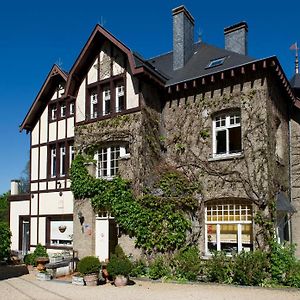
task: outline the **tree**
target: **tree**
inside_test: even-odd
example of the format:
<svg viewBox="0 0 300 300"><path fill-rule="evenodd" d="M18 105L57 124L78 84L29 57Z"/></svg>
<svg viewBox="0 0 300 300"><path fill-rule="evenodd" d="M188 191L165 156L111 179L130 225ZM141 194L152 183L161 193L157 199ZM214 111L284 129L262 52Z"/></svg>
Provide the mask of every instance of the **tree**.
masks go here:
<svg viewBox="0 0 300 300"><path fill-rule="evenodd" d="M0 222L3 222L8 224L9 214L9 204L8 200L9 192L5 192L7 193L3 193L0 197Z"/></svg>

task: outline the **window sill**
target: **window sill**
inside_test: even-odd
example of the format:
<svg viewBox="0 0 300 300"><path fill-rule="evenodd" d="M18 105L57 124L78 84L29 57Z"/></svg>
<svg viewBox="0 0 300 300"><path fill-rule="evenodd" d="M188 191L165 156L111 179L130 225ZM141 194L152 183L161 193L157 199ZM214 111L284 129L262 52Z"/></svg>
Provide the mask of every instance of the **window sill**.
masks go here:
<svg viewBox="0 0 300 300"><path fill-rule="evenodd" d="M217 155L208 159L209 162L217 161L228 160L239 159L244 158L244 153L243 152L239 153L231 154Z"/></svg>

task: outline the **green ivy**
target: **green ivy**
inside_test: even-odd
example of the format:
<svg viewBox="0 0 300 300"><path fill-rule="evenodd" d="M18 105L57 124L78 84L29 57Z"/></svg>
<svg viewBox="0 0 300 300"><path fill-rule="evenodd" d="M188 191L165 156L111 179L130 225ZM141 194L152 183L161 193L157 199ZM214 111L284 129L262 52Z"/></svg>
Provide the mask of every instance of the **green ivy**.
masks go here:
<svg viewBox="0 0 300 300"><path fill-rule="evenodd" d="M177 197L179 190L176 193L167 187L167 182L174 184L175 191L179 187L175 185L175 175L170 175L170 177L160 184L164 195L171 197L160 197L152 195L146 195L138 199L134 198L129 182L119 177L115 177L112 181L92 177L88 172L85 166L86 162L85 158L81 155L77 155L72 164L71 171L71 186L75 199L81 199L90 198L93 207L96 212L104 209L112 212L118 224L129 234L136 238L136 246L142 248L148 252L171 252L183 246L186 241L186 233L191 227L191 223L186 216L182 205L177 204L184 201ZM192 189L185 187L186 191L187 206L194 207L196 202L192 198Z"/></svg>

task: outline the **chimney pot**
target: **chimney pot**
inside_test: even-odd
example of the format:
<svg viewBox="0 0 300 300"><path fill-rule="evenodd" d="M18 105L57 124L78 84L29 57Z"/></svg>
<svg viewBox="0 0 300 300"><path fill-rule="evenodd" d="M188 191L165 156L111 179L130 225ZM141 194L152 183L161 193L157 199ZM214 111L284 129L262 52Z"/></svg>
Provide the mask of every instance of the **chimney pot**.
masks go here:
<svg viewBox="0 0 300 300"><path fill-rule="evenodd" d="M11 179L11 195L19 195L19 187L20 181L18 180L13 179L12 181Z"/></svg>

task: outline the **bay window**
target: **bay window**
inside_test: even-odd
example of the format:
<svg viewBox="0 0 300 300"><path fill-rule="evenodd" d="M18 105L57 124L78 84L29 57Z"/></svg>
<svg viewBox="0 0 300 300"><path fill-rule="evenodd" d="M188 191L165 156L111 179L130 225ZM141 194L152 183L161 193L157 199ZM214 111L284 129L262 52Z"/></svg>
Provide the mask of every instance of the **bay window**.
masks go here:
<svg viewBox="0 0 300 300"><path fill-rule="evenodd" d="M237 253L243 250L248 251L253 250L253 239L252 210L252 206L249 202L241 200L229 200L225 201L219 200L212 200L214 201L209 201L205 208L205 253L209 255L214 251L224 251L229 254Z"/></svg>
<svg viewBox="0 0 300 300"><path fill-rule="evenodd" d="M228 156L238 154L240 154L242 150L241 134L241 130L240 113L238 112L234 112L229 114L224 114L216 116L213 121L213 157L220 156Z"/></svg>

